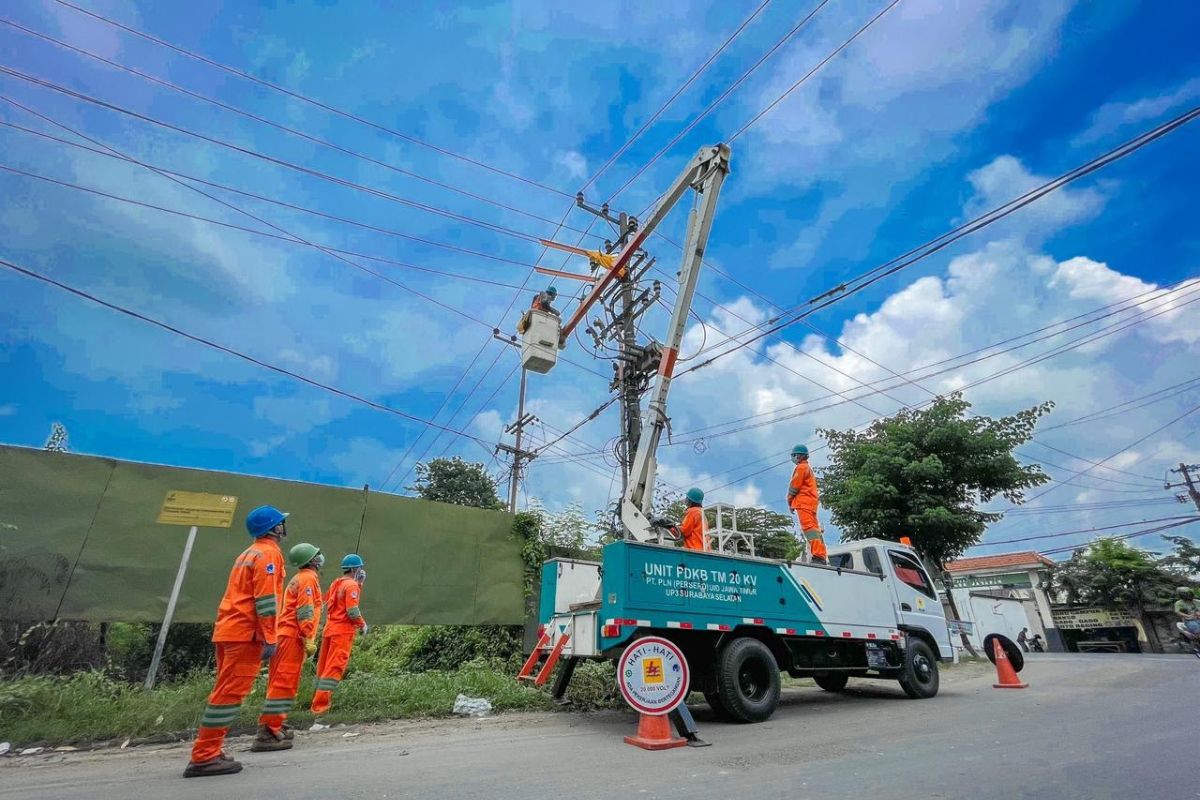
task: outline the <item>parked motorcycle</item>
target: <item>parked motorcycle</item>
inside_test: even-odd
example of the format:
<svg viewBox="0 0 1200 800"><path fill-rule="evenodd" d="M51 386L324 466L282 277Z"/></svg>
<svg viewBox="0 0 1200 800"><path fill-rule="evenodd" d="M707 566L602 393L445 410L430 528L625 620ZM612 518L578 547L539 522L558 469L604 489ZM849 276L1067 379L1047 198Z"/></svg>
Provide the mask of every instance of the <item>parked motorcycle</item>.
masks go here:
<svg viewBox="0 0 1200 800"><path fill-rule="evenodd" d="M1045 652L1045 646L1041 637L1040 634L1035 634L1028 642L1031 652Z"/></svg>
<svg viewBox="0 0 1200 800"><path fill-rule="evenodd" d="M1200 634L1193 633L1188 628L1185 622L1176 623L1176 628L1180 635L1180 642L1185 649L1189 649L1195 655L1200 659Z"/></svg>

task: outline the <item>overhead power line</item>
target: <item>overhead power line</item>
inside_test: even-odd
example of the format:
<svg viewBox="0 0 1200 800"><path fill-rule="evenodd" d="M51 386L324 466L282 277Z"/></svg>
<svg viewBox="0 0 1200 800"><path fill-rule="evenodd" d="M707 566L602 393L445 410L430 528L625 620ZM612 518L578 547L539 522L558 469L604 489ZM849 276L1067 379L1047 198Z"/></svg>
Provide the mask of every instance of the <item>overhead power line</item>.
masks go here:
<svg viewBox="0 0 1200 800"><path fill-rule="evenodd" d="M783 36L719 95L619 187L609 198L609 203L618 196L667 153L704 119L708 117L713 111L753 74L781 47L791 39L830 1L821 0L814 8Z"/></svg>
<svg viewBox="0 0 1200 800"><path fill-rule="evenodd" d="M215 60L64 0L54 0L59 4L106 24L208 65L328 112L454 159L468 163L491 172L564 197L575 197L572 194L471 157L450 150L365 118L352 112L332 106L316 99Z"/></svg>
<svg viewBox="0 0 1200 800"><path fill-rule="evenodd" d="M676 90L658 109L645 120L642 124L579 189L580 193L584 192L634 144L666 110L669 106L685 92L732 43L762 12L772 0L764 0Z"/></svg>
<svg viewBox="0 0 1200 800"><path fill-rule="evenodd" d="M972 547L972 549L1033 541L1114 530L1152 523L1182 521L1200 521L1200 517L1193 515L1179 515L1152 519L1134 521L1105 526L1072 530L1019 538L996 541L986 541Z"/></svg>
<svg viewBox="0 0 1200 800"><path fill-rule="evenodd" d="M298 381L338 396L428 427L432 427L487 446L481 439L463 431L448 427L369 399L357 394L314 379L247 354L233 348L194 334L154 318L101 298L43 274L25 268L7 260L0 259L0 266L19 274L52 286L95 304L156 327L178 336L234 357L275 373Z"/></svg>
<svg viewBox="0 0 1200 800"><path fill-rule="evenodd" d="M1158 526L1148 529L1109 538L1116 541L1124 541L1130 539L1153 534L1191 524L1200 521L1200 517ZM1075 551L1088 546L1088 544L1073 545L1041 551L1041 555L1047 555Z"/></svg>
<svg viewBox="0 0 1200 800"><path fill-rule="evenodd" d="M539 242L541 237L507 226L483 220L436 206L407 198L388 191L343 178L196 131L165 121L5 66L0 66L0 74L5 74L99 107L122 114L149 124L209 143L246 156L391 202L485 230L530 242Z"/></svg>
<svg viewBox="0 0 1200 800"><path fill-rule="evenodd" d="M217 107L304 140L393 172L492 206L536 220L550 223L554 221L490 197L478 194L430 177L409 169L399 167L385 161L343 146L329 140L278 122L148 73L139 70L1 17L0 22L41 40L105 64L113 68L138 77L144 80Z"/></svg>
<svg viewBox="0 0 1200 800"><path fill-rule="evenodd" d="M993 209L923 244L821 294L808 301L807 307L798 306L755 327L726 338L725 342L708 345L710 351L729 341L738 341L737 345L683 371L677 376L700 369L769 335L789 327L808 316L867 288L880 280L914 265L961 239L995 223L1049 194L1116 161L1129 155L1195 119L1200 113L1198 106L1045 183L1015 199ZM740 338L755 330L762 331L744 340Z"/></svg>
<svg viewBox="0 0 1200 800"><path fill-rule="evenodd" d="M327 251L346 256L362 258L404 268L452 278L510 289L519 288L514 284L501 282L490 279L425 267L378 255L352 251L321 244L302 242L288 236L272 233L158 205L141 201L20 169L0 163L0 170L10 173L111 200L162 213L238 231L256 236L283 242L295 246L303 246L319 251Z"/></svg>

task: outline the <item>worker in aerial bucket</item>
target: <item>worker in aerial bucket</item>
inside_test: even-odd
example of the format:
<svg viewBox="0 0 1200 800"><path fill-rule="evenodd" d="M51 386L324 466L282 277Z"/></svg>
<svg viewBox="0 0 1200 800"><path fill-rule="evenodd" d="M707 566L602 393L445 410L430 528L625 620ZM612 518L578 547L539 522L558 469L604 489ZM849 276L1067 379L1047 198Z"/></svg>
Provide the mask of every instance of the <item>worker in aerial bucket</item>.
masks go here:
<svg viewBox="0 0 1200 800"><path fill-rule="evenodd" d="M531 305L531 309L550 313L558 316L559 312L552 305L557 297L557 290L555 286L550 286L543 291L538 293L534 298Z"/></svg>
<svg viewBox="0 0 1200 800"><path fill-rule="evenodd" d="M363 559L357 554L347 554L341 562L342 575L330 585L326 605L326 619L318 661L316 688L311 705L312 712L317 715L328 711L331 705L332 693L344 675L351 653L355 634L367 634L369 627L360 611L360 598L366 575Z"/></svg>
<svg viewBox="0 0 1200 800"><path fill-rule="evenodd" d="M218 610L212 639L216 649L216 680L204 712L184 778L238 773L242 768L241 764L223 752L224 739L244 700L250 694L262 662L271 660L277 649L277 611L282 602L282 588L285 575L284 560L279 543L287 534L285 521L288 515L269 505L255 508L246 517L246 529L255 542L236 559Z"/></svg>
<svg viewBox="0 0 1200 800"><path fill-rule="evenodd" d="M299 543L289 550L289 563L299 571L288 583L284 593L283 610L277 622L278 647L269 664L268 685L257 734L250 748L253 752L291 749L295 732L286 723L287 715L294 705L300 683L303 664L317 649L316 639L320 621L322 602L319 574L325 559L319 548L309 543Z"/></svg>
<svg viewBox="0 0 1200 800"><path fill-rule="evenodd" d="M800 443L791 450L792 459L795 466L789 484L787 495L788 505L797 515L801 530L806 541L811 561L823 564L827 564L827 552L823 537L823 531L817 519L817 512L819 500L817 481L810 465L808 448Z"/></svg>
<svg viewBox="0 0 1200 800"><path fill-rule="evenodd" d="M686 493L685 498L687 509L679 526L679 531L682 537L684 549L706 551L710 549L707 543L706 526L703 510L704 493L700 488L692 487Z"/></svg>

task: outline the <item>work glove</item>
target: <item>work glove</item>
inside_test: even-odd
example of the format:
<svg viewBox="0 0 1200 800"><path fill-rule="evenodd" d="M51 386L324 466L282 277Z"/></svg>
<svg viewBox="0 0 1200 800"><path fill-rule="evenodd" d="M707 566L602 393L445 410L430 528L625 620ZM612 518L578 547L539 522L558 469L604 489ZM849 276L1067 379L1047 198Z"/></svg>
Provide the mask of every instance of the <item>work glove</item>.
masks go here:
<svg viewBox="0 0 1200 800"><path fill-rule="evenodd" d="M262 662L268 662L273 657L277 650L277 644L270 643L263 646L261 657Z"/></svg>
<svg viewBox="0 0 1200 800"><path fill-rule="evenodd" d="M369 624L364 624L359 630L359 635L365 635L369 632L370 628Z"/></svg>
<svg viewBox="0 0 1200 800"><path fill-rule="evenodd" d="M305 640L304 647L306 656L311 656L317 652L317 644L315 639L309 639Z"/></svg>

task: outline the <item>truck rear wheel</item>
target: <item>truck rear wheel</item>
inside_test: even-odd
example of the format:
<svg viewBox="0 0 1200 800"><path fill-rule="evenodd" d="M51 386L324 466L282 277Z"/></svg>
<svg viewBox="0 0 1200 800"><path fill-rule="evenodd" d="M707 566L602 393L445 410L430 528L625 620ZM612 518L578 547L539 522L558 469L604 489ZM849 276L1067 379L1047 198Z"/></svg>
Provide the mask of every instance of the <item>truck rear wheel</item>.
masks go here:
<svg viewBox="0 0 1200 800"><path fill-rule="evenodd" d="M928 644L917 637L909 637L899 680L901 687L911 699L926 699L934 697L938 692L940 679L937 660Z"/></svg>
<svg viewBox="0 0 1200 800"><path fill-rule="evenodd" d="M740 722L763 722L772 715L778 703L781 685L778 665L772 652L766 645L756 639L744 637L734 640L724 647L718 656L717 669L717 692L720 702L733 720Z"/></svg>
<svg viewBox="0 0 1200 800"><path fill-rule="evenodd" d="M830 674L814 676L814 680L819 687L826 691L836 693L843 691L847 685L849 676L844 673L830 673Z"/></svg>

